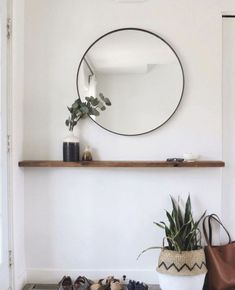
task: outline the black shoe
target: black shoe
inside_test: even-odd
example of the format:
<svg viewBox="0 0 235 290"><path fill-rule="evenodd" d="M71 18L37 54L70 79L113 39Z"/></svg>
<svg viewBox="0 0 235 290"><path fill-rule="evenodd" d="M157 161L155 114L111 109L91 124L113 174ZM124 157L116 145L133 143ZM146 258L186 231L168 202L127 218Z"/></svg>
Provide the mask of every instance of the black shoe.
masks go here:
<svg viewBox="0 0 235 290"><path fill-rule="evenodd" d="M135 290L135 288L136 282L133 280L129 280L129 283L127 285L127 289L130 290Z"/></svg>
<svg viewBox="0 0 235 290"><path fill-rule="evenodd" d="M76 289L83 290L88 290L93 283L94 282L88 279L84 276L80 276L75 280L74 285L74 290L78 290Z"/></svg>
<svg viewBox="0 0 235 290"><path fill-rule="evenodd" d="M148 285L142 282L140 283L141 282L137 282L135 286L135 290L148 290Z"/></svg>
<svg viewBox="0 0 235 290"><path fill-rule="evenodd" d="M73 285L72 280L70 276L64 276L60 282L59 283L59 290L73 290Z"/></svg>

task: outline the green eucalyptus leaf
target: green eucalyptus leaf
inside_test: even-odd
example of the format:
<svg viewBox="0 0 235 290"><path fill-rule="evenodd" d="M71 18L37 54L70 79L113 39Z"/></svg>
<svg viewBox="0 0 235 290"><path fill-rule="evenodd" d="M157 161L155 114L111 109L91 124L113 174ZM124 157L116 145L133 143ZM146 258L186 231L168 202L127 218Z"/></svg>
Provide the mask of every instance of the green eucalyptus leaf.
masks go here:
<svg viewBox="0 0 235 290"><path fill-rule="evenodd" d="M88 106L82 105L81 104L80 110L83 114L87 114L89 111L90 110L86 107Z"/></svg>
<svg viewBox="0 0 235 290"><path fill-rule="evenodd" d="M111 102L108 98L104 98L104 101L107 106L111 106Z"/></svg>
<svg viewBox="0 0 235 290"><path fill-rule="evenodd" d="M85 99L86 101L84 102L79 98L76 99L71 106L72 107L67 107L70 113L70 114L69 118L65 121L65 125L69 127L69 130L73 130L73 127L77 125L78 121L82 118L84 119L85 118L89 115L100 116L100 112L96 109L99 107L100 111L104 111L106 108L105 104L107 103L107 105L111 105L111 103L107 97L106 99L102 93L100 93L98 98L94 98L93 96L86 96Z"/></svg>
<svg viewBox="0 0 235 290"><path fill-rule="evenodd" d="M72 109L76 110L79 106L79 105L77 102L73 103L72 108Z"/></svg>
<svg viewBox="0 0 235 290"><path fill-rule="evenodd" d="M74 103L77 103L79 106L82 102L80 98L79 98L77 98Z"/></svg>
<svg viewBox="0 0 235 290"><path fill-rule="evenodd" d="M101 100L104 100L105 97L104 97L103 93L99 93L99 96Z"/></svg>
<svg viewBox="0 0 235 290"><path fill-rule="evenodd" d="M72 107L67 107L67 109L68 109L71 114L73 110L73 108Z"/></svg>
<svg viewBox="0 0 235 290"><path fill-rule="evenodd" d="M65 122L66 126L69 126L70 122L68 118Z"/></svg>
<svg viewBox="0 0 235 290"><path fill-rule="evenodd" d="M77 110L76 113L76 117L78 117L82 116L83 112L79 110Z"/></svg>
<svg viewBox="0 0 235 290"><path fill-rule="evenodd" d="M94 108L92 108L91 111L90 115L99 116L100 114L98 110Z"/></svg>
<svg viewBox="0 0 235 290"><path fill-rule="evenodd" d="M102 101L99 101L98 105L96 106L102 111L104 111L106 108Z"/></svg>
<svg viewBox="0 0 235 290"><path fill-rule="evenodd" d="M96 106L100 103L99 102L98 98L93 98L90 102L92 106Z"/></svg>

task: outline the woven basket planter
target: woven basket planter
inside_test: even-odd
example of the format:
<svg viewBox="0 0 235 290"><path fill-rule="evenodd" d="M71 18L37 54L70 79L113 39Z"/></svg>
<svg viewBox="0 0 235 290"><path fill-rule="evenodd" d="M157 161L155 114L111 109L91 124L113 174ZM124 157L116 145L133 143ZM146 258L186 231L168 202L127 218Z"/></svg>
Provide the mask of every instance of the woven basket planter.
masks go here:
<svg viewBox="0 0 235 290"><path fill-rule="evenodd" d="M158 264L157 270L159 278L160 284L162 290L199 290L203 288L204 281L205 277L207 271L206 264L205 254L203 249L192 251L184 251L180 252L163 249L160 254Z"/></svg>
<svg viewBox="0 0 235 290"><path fill-rule="evenodd" d="M196 250L192 251L184 251L180 252L163 249L160 254L158 264L157 271L161 273L166 274L181 276L192 276L207 273L205 254L203 249Z"/></svg>

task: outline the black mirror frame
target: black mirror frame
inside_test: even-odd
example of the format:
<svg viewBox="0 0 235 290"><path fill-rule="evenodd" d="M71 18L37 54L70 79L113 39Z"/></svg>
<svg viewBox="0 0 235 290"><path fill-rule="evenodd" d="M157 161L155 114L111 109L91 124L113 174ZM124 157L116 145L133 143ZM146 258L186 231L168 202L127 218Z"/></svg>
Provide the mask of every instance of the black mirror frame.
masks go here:
<svg viewBox="0 0 235 290"><path fill-rule="evenodd" d="M104 127L97 122L90 116L89 116L92 121L96 123L99 126L109 132L112 133L123 136L138 136L153 132L154 131L161 127L170 120L177 110L182 100L183 95L184 93L185 83L185 79L184 70L181 62L176 52L170 44L164 39L160 36L148 30L143 29L139 28L135 28L129 27L131 28L122 28L114 30L111 31L101 36L92 43L85 52L82 57L79 64L76 77L76 86L78 97L79 98L81 99L79 91L78 82L79 73L82 63L85 58L86 55L91 48L99 41L103 38L111 34L121 31L131 30L144 32L152 35L158 38L164 42L174 53L180 65L182 73L183 83L182 90L179 102L172 114L161 124L155 128L145 132L136 134L125 134L116 132L108 129Z"/></svg>

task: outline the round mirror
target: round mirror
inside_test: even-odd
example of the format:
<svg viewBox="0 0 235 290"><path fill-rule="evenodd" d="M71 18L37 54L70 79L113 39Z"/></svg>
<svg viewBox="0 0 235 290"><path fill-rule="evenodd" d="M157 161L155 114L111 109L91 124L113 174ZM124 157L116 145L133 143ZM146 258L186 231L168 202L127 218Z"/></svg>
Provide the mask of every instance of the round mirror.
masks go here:
<svg viewBox="0 0 235 290"><path fill-rule="evenodd" d="M88 48L79 65L77 76L77 88L79 97L83 100L88 96L98 97L100 93L109 98L112 104L98 116L90 116L96 123L105 129L117 134L130 136L144 134L154 130L158 128L168 121L178 108L183 94L184 86L184 75L182 66L178 56L174 50L164 39L153 33L145 30L133 28L126 28L113 31L104 35L97 40Z"/></svg>

